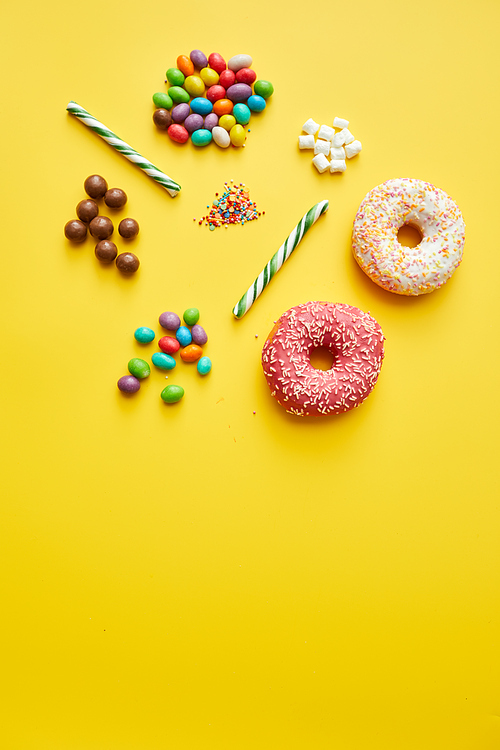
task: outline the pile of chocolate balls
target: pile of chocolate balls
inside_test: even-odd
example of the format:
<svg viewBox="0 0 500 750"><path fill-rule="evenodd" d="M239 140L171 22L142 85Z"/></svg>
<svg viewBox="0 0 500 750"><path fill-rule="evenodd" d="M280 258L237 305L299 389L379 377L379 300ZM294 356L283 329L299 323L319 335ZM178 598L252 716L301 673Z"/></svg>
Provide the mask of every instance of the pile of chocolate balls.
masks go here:
<svg viewBox="0 0 500 750"><path fill-rule="evenodd" d="M104 199L104 203L111 209L121 209L127 203L127 195L121 188L108 188L108 184L102 176L95 174L88 177L84 183L84 188L89 198L80 201L76 208L78 219L69 221L65 224L64 232L67 239L73 242L82 242L87 238L87 229L96 241L95 254L98 260L104 263L115 262L118 269L125 274L135 273L138 269L140 264L139 258L132 252L123 252L119 254L116 244L110 240L114 230L113 222L106 216L100 215L97 200ZM138 222L132 218L123 218L118 225L118 231L121 237L128 240L136 237L139 231Z"/></svg>

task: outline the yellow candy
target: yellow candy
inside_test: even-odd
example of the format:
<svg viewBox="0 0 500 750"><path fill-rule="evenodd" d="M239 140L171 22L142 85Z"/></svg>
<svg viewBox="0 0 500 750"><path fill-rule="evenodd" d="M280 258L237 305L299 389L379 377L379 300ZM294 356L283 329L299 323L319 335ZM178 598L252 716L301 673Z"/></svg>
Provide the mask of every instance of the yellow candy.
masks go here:
<svg viewBox="0 0 500 750"><path fill-rule="evenodd" d="M191 75L186 78L184 83L184 87L189 94L193 97L198 97L203 95L205 91L205 85L203 81L200 77L195 75Z"/></svg>
<svg viewBox="0 0 500 750"><path fill-rule="evenodd" d="M222 115L219 120L219 126L223 128L229 132L236 124L236 119L231 115Z"/></svg>
<svg viewBox="0 0 500 750"><path fill-rule="evenodd" d="M236 124L231 128L230 132L230 136L231 142L235 147L239 147L243 145L245 141L245 130L240 124Z"/></svg>
<svg viewBox="0 0 500 750"><path fill-rule="evenodd" d="M219 80L219 74L214 70L210 68L206 67L200 71L200 77L207 87L217 84Z"/></svg>

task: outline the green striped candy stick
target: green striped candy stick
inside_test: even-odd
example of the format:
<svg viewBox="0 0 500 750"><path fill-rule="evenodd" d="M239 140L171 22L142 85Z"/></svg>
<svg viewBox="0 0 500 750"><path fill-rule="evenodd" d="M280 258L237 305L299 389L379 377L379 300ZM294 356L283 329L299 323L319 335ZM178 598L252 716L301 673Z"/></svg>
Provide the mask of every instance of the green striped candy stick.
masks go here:
<svg viewBox="0 0 500 750"><path fill-rule="evenodd" d="M278 250L273 256L253 283L235 306L233 310L233 315L239 319L246 313L284 263L290 256L300 242L304 235L317 220L324 213L328 210L329 204L328 200L323 200L312 207L302 218Z"/></svg>
<svg viewBox="0 0 500 750"><path fill-rule="evenodd" d="M116 150L137 166L153 179L164 187L171 196L175 197L181 189L181 186L161 171L149 161L143 157L128 144L124 141L120 139L117 135L96 119L87 111L74 101L70 101L66 108L68 112L72 114L79 119L88 127L102 138Z"/></svg>

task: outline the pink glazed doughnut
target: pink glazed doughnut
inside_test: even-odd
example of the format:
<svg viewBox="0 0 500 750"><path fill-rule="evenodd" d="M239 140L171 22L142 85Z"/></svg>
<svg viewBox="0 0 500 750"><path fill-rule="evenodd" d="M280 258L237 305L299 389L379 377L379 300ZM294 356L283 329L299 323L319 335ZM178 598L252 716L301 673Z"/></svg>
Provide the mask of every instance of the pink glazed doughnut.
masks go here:
<svg viewBox="0 0 500 750"><path fill-rule="evenodd" d="M287 412L300 416L318 416L346 412L360 405L374 388L379 375L384 354L384 336L377 320L357 308L344 304L312 301L292 308L282 315L271 331L263 347L262 364L265 376L272 395ZM326 371L313 368L310 361L311 352L318 347L326 347L334 357L332 368Z"/></svg>

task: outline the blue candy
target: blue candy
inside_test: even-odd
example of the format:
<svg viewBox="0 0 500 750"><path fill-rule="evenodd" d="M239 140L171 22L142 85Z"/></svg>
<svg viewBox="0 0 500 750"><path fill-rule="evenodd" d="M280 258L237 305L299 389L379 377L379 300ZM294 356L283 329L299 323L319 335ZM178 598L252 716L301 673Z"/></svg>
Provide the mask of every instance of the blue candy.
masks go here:
<svg viewBox="0 0 500 750"><path fill-rule="evenodd" d="M205 116L212 112L213 106L211 102L207 99L203 97L195 97L190 103L191 110L195 113L201 115Z"/></svg>
<svg viewBox="0 0 500 750"><path fill-rule="evenodd" d="M165 353L161 352L155 352L152 356L152 361L153 365L160 369L169 370L173 369L176 365L176 360L171 356Z"/></svg>
<svg viewBox="0 0 500 750"><path fill-rule="evenodd" d="M232 113L238 123L245 125L250 121L251 113L250 108L246 105L242 103L238 103L234 105ZM264 104L265 107L265 101Z"/></svg>
<svg viewBox="0 0 500 750"><path fill-rule="evenodd" d="M189 345L192 341L192 337L191 332L186 326L180 326L177 330L175 335L182 347Z"/></svg>
<svg viewBox="0 0 500 750"><path fill-rule="evenodd" d="M200 147L208 145L212 140L212 134L211 130L205 129L199 129L194 131L191 135L191 139L193 144Z"/></svg>
<svg viewBox="0 0 500 750"><path fill-rule="evenodd" d="M209 373L212 367L212 363L209 357L203 356L198 360L197 367L198 372L202 375Z"/></svg>
<svg viewBox="0 0 500 750"><path fill-rule="evenodd" d="M266 101L262 96L254 94L249 97L246 103L249 109L255 112L259 112L264 110L266 106Z"/></svg>
<svg viewBox="0 0 500 750"><path fill-rule="evenodd" d="M134 332L134 336L137 341L141 343L149 343L154 340L155 334L153 330L147 327L140 327Z"/></svg>

